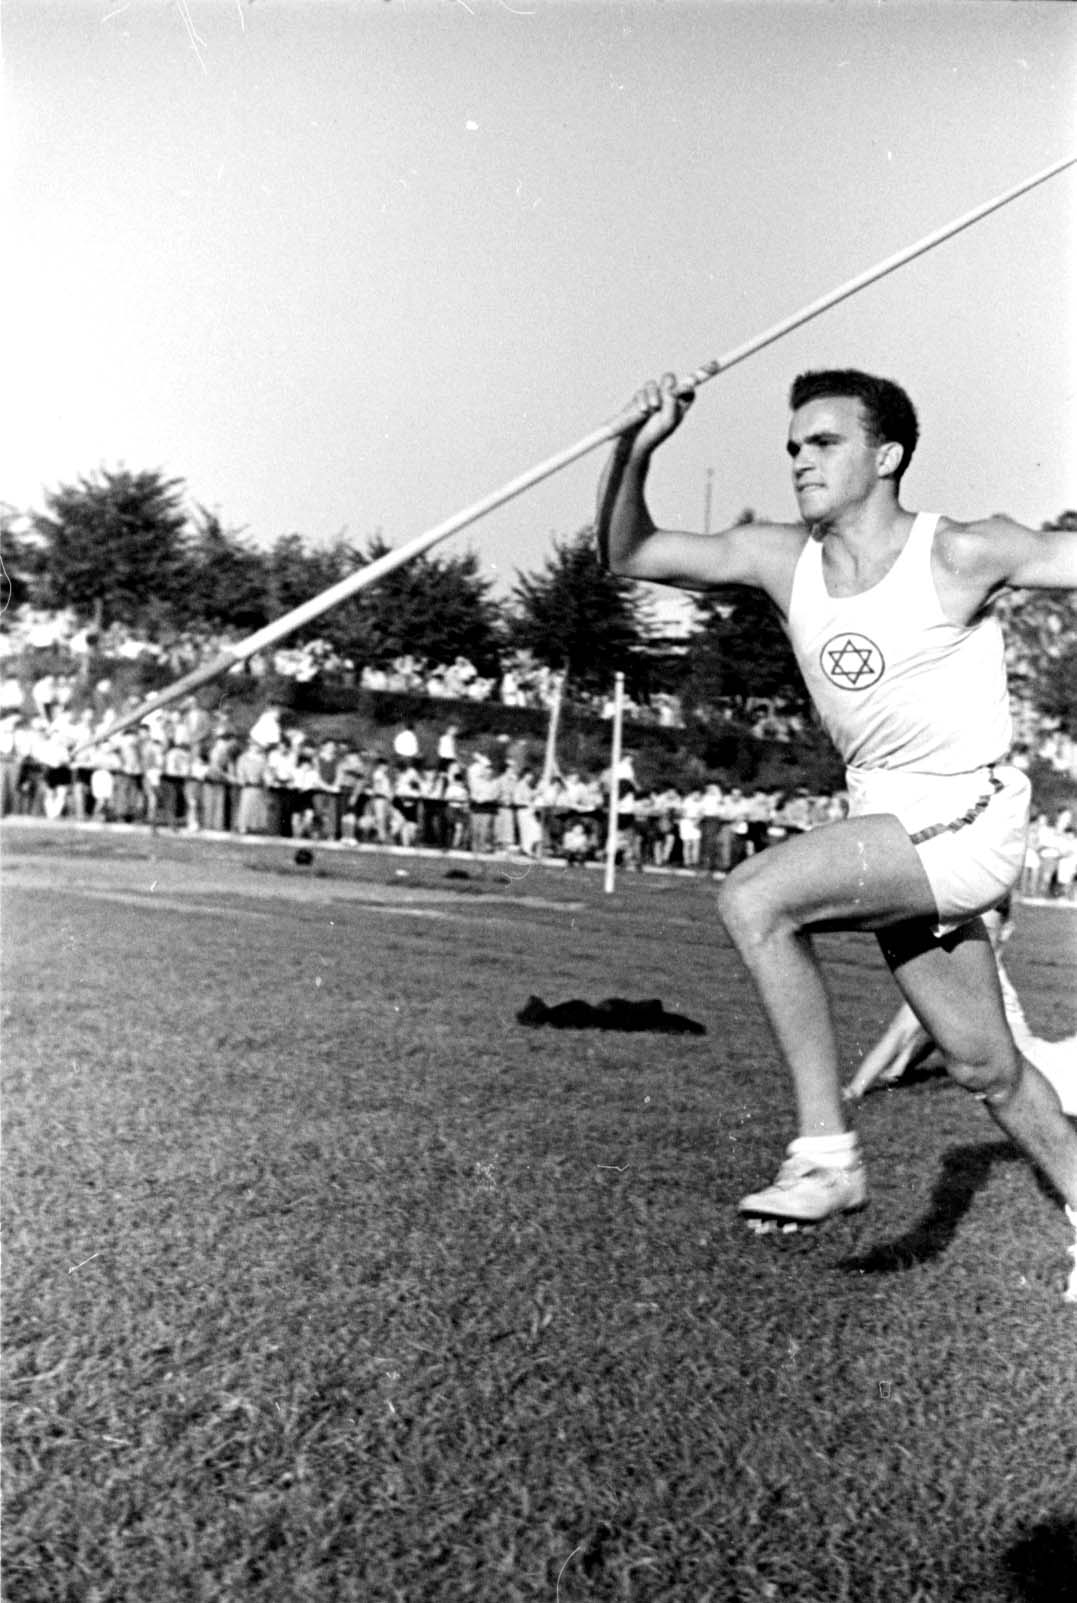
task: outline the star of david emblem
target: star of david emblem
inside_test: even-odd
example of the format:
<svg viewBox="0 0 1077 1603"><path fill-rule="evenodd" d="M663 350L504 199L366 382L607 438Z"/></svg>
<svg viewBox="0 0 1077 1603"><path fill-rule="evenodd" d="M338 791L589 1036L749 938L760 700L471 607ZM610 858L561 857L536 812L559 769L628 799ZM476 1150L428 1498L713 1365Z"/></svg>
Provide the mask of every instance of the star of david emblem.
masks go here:
<svg viewBox="0 0 1077 1603"><path fill-rule="evenodd" d="M820 666L827 679L839 688L857 691L866 689L878 682L886 667L881 650L866 636L852 632L835 636L824 645L820 654Z"/></svg>

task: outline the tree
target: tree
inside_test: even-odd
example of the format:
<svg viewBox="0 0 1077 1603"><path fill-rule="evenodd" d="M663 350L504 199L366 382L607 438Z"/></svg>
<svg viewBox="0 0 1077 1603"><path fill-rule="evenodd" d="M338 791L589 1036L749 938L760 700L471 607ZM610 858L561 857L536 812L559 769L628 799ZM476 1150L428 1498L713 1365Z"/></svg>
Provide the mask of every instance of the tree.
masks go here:
<svg viewBox="0 0 1077 1603"><path fill-rule="evenodd" d="M423 553L392 571L326 616L325 632L339 649L361 664L384 668L399 657L411 656L434 666L453 663L459 655L468 659L484 675L498 672L500 641L497 610L489 595L490 581L481 576L477 554L469 550L460 555L439 559ZM377 533L370 538L365 550L350 550L346 571L375 562L393 549Z"/></svg>
<svg viewBox="0 0 1077 1603"><path fill-rule="evenodd" d="M543 569L532 575L519 574L512 592L510 624L514 645L530 651L541 663L567 673L576 686L595 693L607 693L615 672L624 670L632 688L649 622L639 586L602 568L597 558L594 531L588 526L571 539L554 540L554 551Z"/></svg>
<svg viewBox="0 0 1077 1603"><path fill-rule="evenodd" d="M190 557L189 576L190 591L186 604L187 618L214 626L228 626L249 634L268 622L269 565L266 556L245 544L238 534L225 529L217 515L199 506Z"/></svg>
<svg viewBox="0 0 1077 1603"><path fill-rule="evenodd" d="M743 719L752 701L765 698L781 703L785 712L808 716L811 706L792 650L776 609L765 592L745 586L724 586L709 593L697 603L701 627L689 638L687 666L682 692L685 708L703 713L716 706L724 706ZM755 513L747 508L736 521L738 526L756 522Z"/></svg>
<svg viewBox="0 0 1077 1603"><path fill-rule="evenodd" d="M339 543L324 549L308 549L301 535L292 533L276 538L266 560L266 603L269 619L277 619L338 581L348 569L344 549ZM328 634L328 627L323 621L327 614L296 632L296 639Z"/></svg>
<svg viewBox="0 0 1077 1603"><path fill-rule="evenodd" d="M102 627L118 622L154 635L171 617L175 604L182 606L189 576L186 519L182 506L182 482L151 471L133 474L123 468L63 486L45 496L47 512L34 515L33 526L45 547L45 567L38 596L42 605L59 610L70 608L81 618Z"/></svg>
<svg viewBox="0 0 1077 1603"><path fill-rule="evenodd" d="M688 668L682 694L686 709L703 712L718 705L727 707L742 719L748 714L750 703L764 698L780 704L785 713L806 715L809 701L794 656L772 601L762 592L753 588L726 586L712 592L699 605L701 629L689 639Z"/></svg>

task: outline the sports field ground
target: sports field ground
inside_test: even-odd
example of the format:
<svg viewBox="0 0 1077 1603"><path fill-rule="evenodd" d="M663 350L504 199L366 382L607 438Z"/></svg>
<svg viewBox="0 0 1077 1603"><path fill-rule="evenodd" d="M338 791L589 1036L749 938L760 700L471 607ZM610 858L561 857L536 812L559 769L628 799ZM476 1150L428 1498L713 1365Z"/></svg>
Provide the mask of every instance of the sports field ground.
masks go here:
<svg viewBox="0 0 1077 1603"><path fill-rule="evenodd" d="M22 825L4 830L5 1597L9 1603L583 1603L974 1603L1051 1603L1077 1595L1077 1311L1062 1302L1067 1231L1061 1210L976 1104L937 1074L871 1097L856 1116L870 1164L871 1207L811 1235L753 1237L734 1213L738 1196L771 1177L791 1132L789 1089L703 880L622 875L611 897L594 871L321 849L302 867L289 846ZM1073 909L1020 907L1007 962L1035 1031L1054 1038L1075 1029ZM829 935L821 944L849 1071L895 1005L892 985L869 937ZM702 1036L524 1028L515 1015L530 997L655 999L706 1026Z"/></svg>

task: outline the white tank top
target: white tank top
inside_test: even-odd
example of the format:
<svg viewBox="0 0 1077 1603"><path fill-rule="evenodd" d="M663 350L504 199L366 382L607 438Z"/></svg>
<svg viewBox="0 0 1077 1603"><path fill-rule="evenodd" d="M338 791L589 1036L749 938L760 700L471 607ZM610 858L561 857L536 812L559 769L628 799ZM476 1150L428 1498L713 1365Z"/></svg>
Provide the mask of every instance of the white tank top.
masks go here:
<svg viewBox="0 0 1077 1603"><path fill-rule="evenodd" d="M823 573L821 541L809 538L799 556L793 579L788 624L791 641L805 682L827 731L848 767L911 770L931 774L965 773L1001 760L1013 738L1001 627L990 614L968 626L951 623L941 610L931 569L931 555L938 514L917 513L905 545L884 578L862 594L838 598L828 595Z"/></svg>

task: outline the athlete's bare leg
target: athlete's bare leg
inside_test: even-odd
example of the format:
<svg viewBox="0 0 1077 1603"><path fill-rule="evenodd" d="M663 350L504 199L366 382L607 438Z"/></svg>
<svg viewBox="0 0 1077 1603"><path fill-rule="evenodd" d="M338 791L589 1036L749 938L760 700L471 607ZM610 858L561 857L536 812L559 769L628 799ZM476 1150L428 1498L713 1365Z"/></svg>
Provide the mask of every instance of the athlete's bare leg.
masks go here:
<svg viewBox="0 0 1077 1603"><path fill-rule="evenodd" d="M879 932L879 943L905 998L943 1052L952 1078L980 1094L993 1119L1018 1148L1039 1167L1071 1207L1077 1207L1077 1136L1063 1112L1061 1101L1049 1081L1017 1051L1006 1019L994 952L981 922L977 920L940 942L925 938L922 929L896 929Z"/></svg>
<svg viewBox="0 0 1077 1603"><path fill-rule="evenodd" d="M935 917L936 909L930 885L906 831L892 815L872 815L828 825L796 837L745 860L722 884L718 904L727 929L753 979L779 1047L793 1075L801 1135L833 1135L846 1129L839 1079L838 1052L827 994L811 940L811 927L830 924L870 929L893 922Z"/></svg>
<svg viewBox="0 0 1077 1603"><path fill-rule="evenodd" d="M836 1043L827 995L811 942L812 926L875 929L906 999L945 1055L950 1072L961 1085L982 1093L996 1123L1047 1175L1070 1205L1077 1208L1077 1138L1048 1082L1019 1057L1005 1019L994 956L983 925L977 920L941 943L929 934L937 912L927 877L904 828L892 815L869 815L820 828L751 857L723 882L718 899L724 922L755 983L777 1042L793 1076L801 1136L834 1135L846 1129Z"/></svg>

